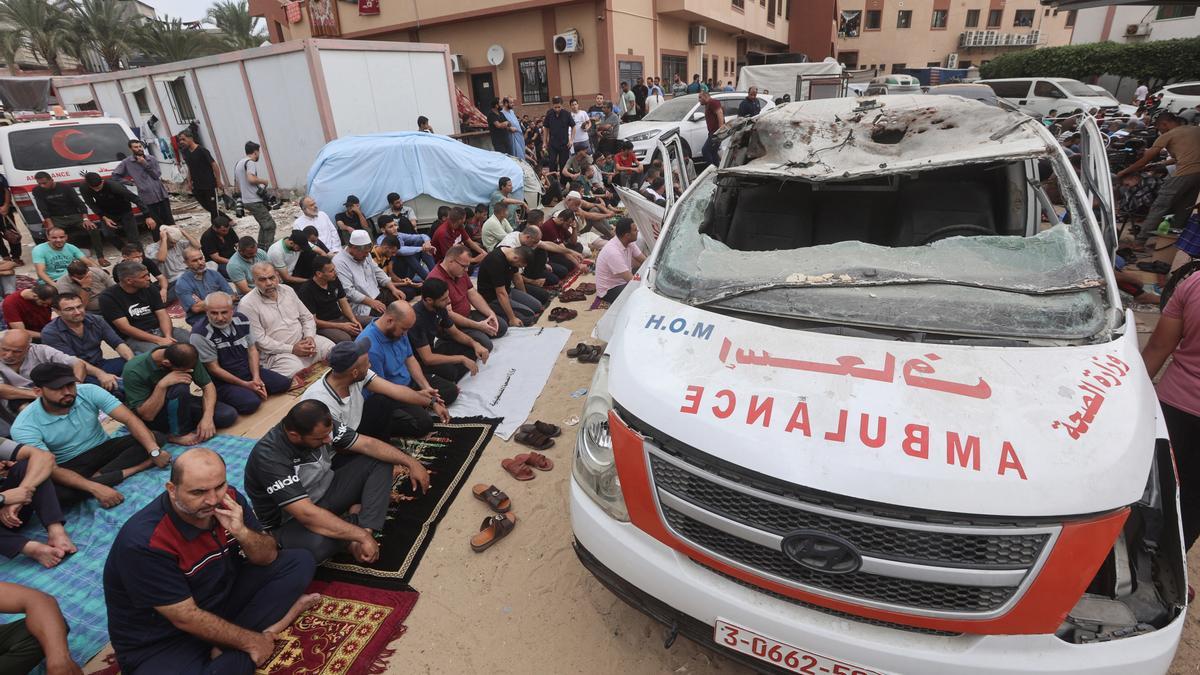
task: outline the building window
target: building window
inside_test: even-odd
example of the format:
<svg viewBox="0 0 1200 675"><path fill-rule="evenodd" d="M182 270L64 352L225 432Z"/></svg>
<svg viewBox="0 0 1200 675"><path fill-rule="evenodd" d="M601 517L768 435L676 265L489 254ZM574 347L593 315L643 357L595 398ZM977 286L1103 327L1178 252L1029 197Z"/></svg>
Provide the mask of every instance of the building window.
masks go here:
<svg viewBox="0 0 1200 675"><path fill-rule="evenodd" d="M940 9L934 9L932 15L931 24L931 28L936 29L945 29L947 26L948 14L948 10Z"/></svg>
<svg viewBox="0 0 1200 675"><path fill-rule="evenodd" d="M1180 5L1161 5L1158 9L1155 20L1161 20L1191 17L1196 15L1198 8L1194 5L1190 6Z"/></svg>
<svg viewBox="0 0 1200 675"><path fill-rule="evenodd" d="M768 0L767 7L767 21L768 25L774 25L776 16L776 0Z"/></svg>
<svg viewBox="0 0 1200 675"><path fill-rule="evenodd" d="M896 28L912 28L912 9L903 9L896 13Z"/></svg>
<svg viewBox="0 0 1200 675"><path fill-rule="evenodd" d="M1050 16L1051 12L1052 11L1048 8L1047 7L1044 11L1044 12L1043 16L1046 17Z"/></svg>
<svg viewBox="0 0 1200 675"><path fill-rule="evenodd" d="M882 21L882 10L868 10L866 13L865 26L865 30L880 30Z"/></svg>
<svg viewBox="0 0 1200 675"><path fill-rule="evenodd" d="M927 67L934 68L941 67L943 62L939 61L929 61L931 62L927 62Z"/></svg>
<svg viewBox="0 0 1200 675"><path fill-rule="evenodd" d="M138 110L139 114L147 115L151 113L145 89L144 88L133 91L133 97Z"/></svg>
<svg viewBox="0 0 1200 675"><path fill-rule="evenodd" d="M517 63L521 89L521 99L523 104L544 103L549 101L547 59L543 56L519 59Z"/></svg>
<svg viewBox="0 0 1200 675"><path fill-rule="evenodd" d="M855 70L858 68L858 51L849 51L847 52L838 52L838 61L848 69Z"/></svg>
<svg viewBox="0 0 1200 675"><path fill-rule="evenodd" d="M1015 12L1013 24L1014 27L1032 27L1034 22L1035 10L1016 10Z"/></svg>
<svg viewBox="0 0 1200 675"><path fill-rule="evenodd" d="M681 56L663 55L662 59L661 76L664 82L664 89L669 89L670 84L674 82L674 76L679 75L680 79L685 82L690 81L687 71L687 56Z"/></svg>
<svg viewBox="0 0 1200 675"><path fill-rule="evenodd" d="M719 78L717 71L718 58L717 55L712 55L712 76L714 80L718 80Z"/></svg>
<svg viewBox="0 0 1200 675"><path fill-rule="evenodd" d="M980 10L977 9L967 10L965 27L970 28L979 27Z"/></svg>
<svg viewBox="0 0 1200 675"><path fill-rule="evenodd" d="M906 68L906 63L893 63L891 66L891 73L897 73Z"/></svg>
<svg viewBox="0 0 1200 675"><path fill-rule="evenodd" d="M844 10L840 12L838 32L840 37L857 38L861 30L862 10Z"/></svg>
<svg viewBox="0 0 1200 675"><path fill-rule="evenodd" d="M184 78L181 76L167 82L167 88L170 99L174 108L177 120L181 123L189 123L195 120L195 114L187 90Z"/></svg>
<svg viewBox="0 0 1200 675"><path fill-rule="evenodd" d="M969 60L960 60L958 66L959 68L963 69L967 69L972 66L972 62Z"/></svg>
<svg viewBox="0 0 1200 675"><path fill-rule="evenodd" d="M273 30L275 37L275 42L279 43L285 41L284 32L283 26L277 21L273 21Z"/></svg>
<svg viewBox="0 0 1200 675"><path fill-rule="evenodd" d="M618 61L618 82L628 82L631 88L635 85L637 79L643 77L643 67L641 62L637 61ZM715 71L715 57L714 55L714 73Z"/></svg>
<svg viewBox="0 0 1200 675"><path fill-rule="evenodd" d="M730 0L733 7L744 11L744 0Z"/></svg>
<svg viewBox="0 0 1200 675"><path fill-rule="evenodd" d="M993 9L988 12L987 27L992 28L998 27L1001 25L1003 10L1001 9Z"/></svg>
<svg viewBox="0 0 1200 675"><path fill-rule="evenodd" d="M784 16L785 20L790 20L790 12L792 4L792 0L784 0Z"/></svg>
<svg viewBox="0 0 1200 675"><path fill-rule="evenodd" d="M1065 24L1066 27L1074 27L1076 22L1077 10L1069 10L1066 17Z"/></svg>

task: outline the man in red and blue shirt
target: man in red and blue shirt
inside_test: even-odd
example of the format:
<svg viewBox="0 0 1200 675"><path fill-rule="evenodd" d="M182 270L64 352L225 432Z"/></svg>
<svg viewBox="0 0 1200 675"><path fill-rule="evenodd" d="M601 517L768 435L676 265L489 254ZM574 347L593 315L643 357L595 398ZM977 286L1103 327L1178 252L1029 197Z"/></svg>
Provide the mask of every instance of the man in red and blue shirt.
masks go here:
<svg viewBox="0 0 1200 675"><path fill-rule="evenodd" d="M312 578L316 565L310 553L299 549L279 550L274 539L260 531L261 527L245 498L227 484L224 460L207 448L195 448L180 455L174 463L167 491L136 514L120 529L107 559L103 579L110 637L123 674L251 674L274 652L274 634L289 625L299 613L319 602L319 595L301 595ZM213 659L214 647L221 652Z"/></svg>

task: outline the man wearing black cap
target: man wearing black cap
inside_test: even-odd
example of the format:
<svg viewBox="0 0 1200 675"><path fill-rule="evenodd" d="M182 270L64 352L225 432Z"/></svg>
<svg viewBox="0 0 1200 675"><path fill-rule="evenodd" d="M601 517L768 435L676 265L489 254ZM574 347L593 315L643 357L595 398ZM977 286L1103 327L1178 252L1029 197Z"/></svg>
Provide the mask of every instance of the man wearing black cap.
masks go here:
<svg viewBox="0 0 1200 675"><path fill-rule="evenodd" d="M358 562L371 563L378 559L379 547L373 535L386 523L395 466L406 468L414 490L425 492L429 485L429 474L421 463L388 443L360 434L354 428L333 419L328 407L318 400L299 401L282 420L256 443L246 463L244 488L261 523L282 548L306 548L320 564L345 547ZM357 512L349 513L354 505L360 506Z"/></svg>
<svg viewBox="0 0 1200 675"><path fill-rule="evenodd" d="M335 215L335 221L343 246L348 244L350 234L357 229L367 230L374 239L375 228L373 222L363 214L359 197L349 194L344 204L345 209Z"/></svg>
<svg viewBox="0 0 1200 675"><path fill-rule="evenodd" d="M325 404L336 421L356 429L359 433L386 441L410 435L420 437L432 429L432 419L426 410L436 403L428 394L391 382L371 371L369 353L371 342L365 338L359 341L349 341L336 344L329 354L330 370L319 380L309 386L301 396L301 400L317 400ZM425 425L414 429L413 419L421 420ZM393 413L401 408L408 408L401 417ZM367 397L364 392L371 392L372 396Z"/></svg>
<svg viewBox="0 0 1200 675"><path fill-rule="evenodd" d="M305 266L309 269L311 278L311 249L307 237L302 230L292 230L290 234L274 243L268 250L268 260L274 266L282 281L296 288L309 279L295 273L304 251L310 253L309 260Z"/></svg>
<svg viewBox="0 0 1200 675"><path fill-rule="evenodd" d="M95 172L84 173L84 185L80 190L83 201L99 218L109 232L121 231L125 242L136 242L140 239L137 224L133 211L134 206L144 214L149 212L139 196L131 191L120 181L110 179L105 180ZM147 215L148 220L154 220Z"/></svg>
<svg viewBox="0 0 1200 675"><path fill-rule="evenodd" d="M71 367L57 363L43 363L34 368L30 375L37 398L18 415L12 426L12 438L17 442L49 450L55 457L57 464L51 475L60 501L66 507L94 496L104 508L113 508L125 499L114 487L130 476L152 467L165 468L171 456L160 448L162 441L127 407L101 387L89 384L77 384ZM130 432L126 435L109 438L97 418L101 412L125 425Z"/></svg>

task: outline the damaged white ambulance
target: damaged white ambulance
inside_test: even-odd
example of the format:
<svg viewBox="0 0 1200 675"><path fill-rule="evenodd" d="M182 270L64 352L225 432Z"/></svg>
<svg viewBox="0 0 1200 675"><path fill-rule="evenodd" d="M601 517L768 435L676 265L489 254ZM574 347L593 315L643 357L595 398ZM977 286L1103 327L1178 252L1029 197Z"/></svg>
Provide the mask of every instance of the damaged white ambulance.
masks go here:
<svg viewBox="0 0 1200 675"><path fill-rule="evenodd" d="M955 97L885 96L792 103L735 124L725 138L722 164L701 174L671 206L650 258L613 308L601 336L609 341L584 406L571 482L572 525L580 561L615 594L668 625L668 641L682 633L761 670L808 674L1162 673L1170 665L1184 622L1188 591L1172 455L1150 380L1141 362L1133 315L1122 310L1111 267L1115 238L1111 182L1099 132L1089 119L1082 122L1084 152L1072 161L1036 119Z"/></svg>

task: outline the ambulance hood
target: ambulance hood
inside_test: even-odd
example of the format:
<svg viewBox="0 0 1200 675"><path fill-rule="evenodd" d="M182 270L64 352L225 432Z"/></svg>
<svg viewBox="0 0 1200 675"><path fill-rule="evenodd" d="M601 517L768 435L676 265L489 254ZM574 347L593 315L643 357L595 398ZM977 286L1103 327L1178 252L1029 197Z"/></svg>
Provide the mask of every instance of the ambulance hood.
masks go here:
<svg viewBox="0 0 1200 675"><path fill-rule="evenodd" d="M1138 353L1136 335L1126 334L1111 342L1089 346L1013 347L945 345L835 336L761 324L678 303L642 287L631 288L610 341L610 393L617 406L655 432L749 470L807 488L885 504L950 513L1022 517L1056 517L1100 512L1134 503L1141 495L1148 475L1156 432L1156 398Z"/></svg>

